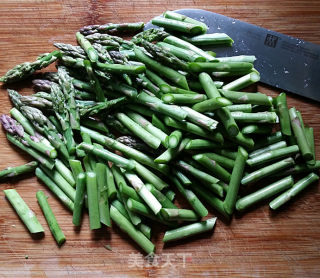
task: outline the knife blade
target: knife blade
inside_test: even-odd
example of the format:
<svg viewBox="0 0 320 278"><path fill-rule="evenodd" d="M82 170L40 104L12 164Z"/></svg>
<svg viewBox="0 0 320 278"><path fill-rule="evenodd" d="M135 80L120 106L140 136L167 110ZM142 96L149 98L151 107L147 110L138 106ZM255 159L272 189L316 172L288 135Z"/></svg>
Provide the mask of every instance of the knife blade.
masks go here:
<svg viewBox="0 0 320 278"><path fill-rule="evenodd" d="M209 28L207 33L225 33L233 39L234 43L232 47L208 47L203 49L215 51L218 57L244 55L255 55L257 59L253 65L261 74L261 82L292 93L318 101L320 101L320 45L315 44L293 37L286 35L219 14L199 9L183 9L174 11L205 23ZM157 28L149 22L144 29Z"/></svg>

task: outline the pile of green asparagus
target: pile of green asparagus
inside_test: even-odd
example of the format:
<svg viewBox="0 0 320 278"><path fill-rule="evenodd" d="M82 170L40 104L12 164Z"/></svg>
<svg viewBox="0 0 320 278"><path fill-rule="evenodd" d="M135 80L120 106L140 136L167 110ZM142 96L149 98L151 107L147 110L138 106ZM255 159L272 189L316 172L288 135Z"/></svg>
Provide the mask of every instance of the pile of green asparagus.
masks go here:
<svg viewBox="0 0 320 278"><path fill-rule="evenodd" d="M72 221L75 226L81 226L83 212L88 209L91 230L115 223L148 253L154 252L149 221L153 221L169 227L163 238L164 242L180 239L214 229L216 217L201 221L209 213L202 201L214 209L218 216L230 221L235 210L241 212L264 200L271 199L270 208L276 210L320 178L314 172L320 168L320 161L316 161L313 129L304 123L300 112L293 108L288 109L285 92L274 98L258 92L244 92L240 90L259 81L260 75L254 67L255 56L216 57L215 52L202 50L202 46L232 46L233 40L224 33L208 34L204 23L168 10L160 17L153 18L152 23L161 28L153 28L143 31L144 23L107 24L86 26L76 33L77 46L63 43L54 43L58 50L40 55L34 62L27 62L16 66L1 77L0 81L8 84L29 78L36 71L56 62L57 72L46 72L32 80L35 92L31 95L21 95L16 91L7 89L14 107L8 115L1 115L1 122L10 142L27 153L35 160L25 165L8 168L0 172L0 179L35 171L36 175L73 215ZM15 189L7 189L4 193L31 233L44 232L43 227ZM38 190L36 197L57 243L62 244L65 238L44 193ZM178 208L174 203L176 191L188 202L190 208ZM134 34L130 41L118 36Z"/></svg>

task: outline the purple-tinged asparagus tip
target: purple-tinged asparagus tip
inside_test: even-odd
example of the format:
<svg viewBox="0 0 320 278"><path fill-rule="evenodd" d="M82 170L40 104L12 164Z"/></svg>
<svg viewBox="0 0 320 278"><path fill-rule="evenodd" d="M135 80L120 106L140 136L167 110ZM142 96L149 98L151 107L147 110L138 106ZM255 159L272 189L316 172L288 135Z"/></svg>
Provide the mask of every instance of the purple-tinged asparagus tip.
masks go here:
<svg viewBox="0 0 320 278"><path fill-rule="evenodd" d="M40 134L36 132L35 131L35 135L34 135L40 142L43 138L44 137Z"/></svg>
<svg viewBox="0 0 320 278"><path fill-rule="evenodd" d="M39 138L35 136L30 136L31 140L32 140L37 143L40 142Z"/></svg>
<svg viewBox="0 0 320 278"><path fill-rule="evenodd" d="M3 128L11 134L13 135L17 135L21 137L25 136L24 135L24 130L22 126L23 125L18 124L18 122L13 119L9 116L5 114L2 114L0 117L1 125L2 123Z"/></svg>

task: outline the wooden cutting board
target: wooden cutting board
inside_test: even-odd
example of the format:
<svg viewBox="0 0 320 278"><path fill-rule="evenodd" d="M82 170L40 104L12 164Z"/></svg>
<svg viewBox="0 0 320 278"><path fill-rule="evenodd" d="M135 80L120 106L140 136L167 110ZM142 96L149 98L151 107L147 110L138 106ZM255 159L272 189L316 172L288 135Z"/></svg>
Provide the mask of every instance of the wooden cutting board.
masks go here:
<svg viewBox="0 0 320 278"><path fill-rule="evenodd" d="M229 226L218 220L214 233L164 246L161 242L163 232L153 225L154 235L153 239L157 248L157 256L155 261L148 265L139 247L115 226L111 229L102 229L96 232L89 231L87 215L80 231L73 227L71 215L35 177L28 176L1 184L0 201L0 277L54 277L65 276L84 277L88 276L101 277L201 277L250 277L320 277L320 194L318 185L312 186L291 203L276 213L272 213L266 204L258 207L241 216L236 217ZM320 43L320 1L273 1L269 0L223 1L197 0L173 1L158 0L154 1L102 1L12 0L2 0L0 6L0 75L4 74L6 70L21 62L33 60L39 53L47 52L54 49L52 42L75 43L74 33L83 25L98 24L109 22L146 21L168 9L191 8L200 8L219 13L307 40L316 43ZM23 198L35 212L46 231L45 237L40 238L31 237L4 196L2 189L16 188ZM67 242L59 249L51 235L36 200L35 194L38 189L42 189L50 196L49 201L67 238ZM320 156L320 104L290 95L288 101L290 106L295 106L302 112L305 122L314 128L318 160ZM0 168L24 163L30 159L8 143L2 130L0 134ZM0 113L8 113L11 106L5 88L0 87ZM274 96L279 92L274 89L259 85L259 90ZM22 93L31 93L30 84L25 82L26 88L17 87ZM104 247L110 244L112 252ZM210 210L210 214L214 216L214 211Z"/></svg>

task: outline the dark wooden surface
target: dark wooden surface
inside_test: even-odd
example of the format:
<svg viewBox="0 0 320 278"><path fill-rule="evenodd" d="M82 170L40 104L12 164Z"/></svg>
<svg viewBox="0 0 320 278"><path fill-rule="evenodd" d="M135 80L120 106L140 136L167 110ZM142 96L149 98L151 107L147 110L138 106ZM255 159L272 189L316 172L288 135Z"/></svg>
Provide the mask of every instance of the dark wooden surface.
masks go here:
<svg viewBox="0 0 320 278"><path fill-rule="evenodd" d="M320 277L320 212L320 193L317 185L312 186L294 201L277 213L271 213L267 205L260 206L235 219L229 226L218 220L214 233L178 243L165 246L161 243L163 231L157 232L153 239L157 248L158 261L149 266L141 256L140 249L116 227L95 232L89 230L87 216L80 231L73 228L71 215L33 176L27 177L1 184L0 201L0 277L56 277L60 276L129 277L201 277L249 277ZM202 8L229 16L307 40L316 43L320 43L320 1L208 1L160 1L72 1L2 0L0 6L0 75L4 74L6 70L21 62L32 60L40 53L49 51L53 49L52 43L61 41L71 43L75 42L74 34L81 26L91 24L100 24L108 22L146 21L168 9L189 8ZM32 238L4 196L2 189L15 188L38 216L46 231L45 238ZM41 188L50 196L49 201L67 238L67 242L60 248L55 244L36 201L35 192ZM289 96L289 105L298 107L302 113L306 123L314 127L317 151L320 158L320 105L294 96ZM31 159L9 145L1 129L0 136L0 169L10 165L18 165ZM0 113L8 113L11 106L5 89L0 87ZM279 93L274 89L259 85L259 90L273 96ZM30 93L32 89L22 89L23 93ZM106 243L112 247L112 251L105 249Z"/></svg>

